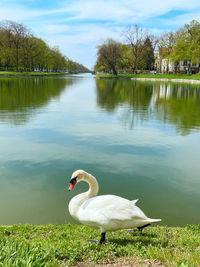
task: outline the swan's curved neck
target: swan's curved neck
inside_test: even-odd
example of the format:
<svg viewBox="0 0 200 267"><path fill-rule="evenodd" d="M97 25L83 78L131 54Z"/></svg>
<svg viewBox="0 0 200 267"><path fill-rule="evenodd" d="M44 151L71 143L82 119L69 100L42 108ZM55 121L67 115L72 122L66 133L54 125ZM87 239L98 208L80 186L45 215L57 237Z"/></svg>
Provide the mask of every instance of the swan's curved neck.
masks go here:
<svg viewBox="0 0 200 267"><path fill-rule="evenodd" d="M99 187L97 181L95 177L89 174L88 174L81 177L80 181L84 181L88 183L89 185L89 190L76 196L73 198L72 199L69 204L69 210L71 215L75 218L77 217L77 213L79 209L79 208L84 202L90 198L91 198L97 195L99 190Z"/></svg>
<svg viewBox="0 0 200 267"><path fill-rule="evenodd" d="M89 199L90 198L96 196L98 194L99 188L98 183L95 177L89 174L86 176L85 176L82 180L88 183L89 185L89 190L86 192Z"/></svg>

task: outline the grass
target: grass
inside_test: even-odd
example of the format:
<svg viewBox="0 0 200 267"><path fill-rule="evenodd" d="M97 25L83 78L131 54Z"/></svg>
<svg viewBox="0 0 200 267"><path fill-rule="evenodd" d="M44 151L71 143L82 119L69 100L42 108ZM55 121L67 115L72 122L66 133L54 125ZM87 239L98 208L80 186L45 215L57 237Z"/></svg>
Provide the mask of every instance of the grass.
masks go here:
<svg viewBox="0 0 200 267"><path fill-rule="evenodd" d="M160 226L145 228L143 236L139 236L134 232L129 233L125 230L109 233L107 233L107 242L101 245L94 243L88 243L87 240L91 238L99 239L99 231L81 225L69 224L64 225L43 225L39 226L31 225L0 226L0 266L25 266L92 266L96 265L103 266L103 264L113 263L117 266L139 266L157 266L199 266L200 262L200 225L189 225L184 228L176 228Z"/></svg>
<svg viewBox="0 0 200 267"><path fill-rule="evenodd" d="M97 77L100 78L155 78L162 79L160 78L175 79L183 79L196 80L200 80L200 74L187 75L177 74L120 74L116 75L106 74L97 74Z"/></svg>
<svg viewBox="0 0 200 267"><path fill-rule="evenodd" d="M45 76L60 75L66 75L69 73L62 72L64 73L60 72L23 72L7 71L0 71L0 76Z"/></svg>

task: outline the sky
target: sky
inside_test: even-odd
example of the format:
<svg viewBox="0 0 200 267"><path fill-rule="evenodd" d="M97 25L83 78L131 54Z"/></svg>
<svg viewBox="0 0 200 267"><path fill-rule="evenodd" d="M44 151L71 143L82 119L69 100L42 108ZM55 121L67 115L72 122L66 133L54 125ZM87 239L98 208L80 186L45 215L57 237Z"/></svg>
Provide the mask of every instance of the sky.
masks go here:
<svg viewBox="0 0 200 267"><path fill-rule="evenodd" d="M124 42L122 33L128 26L137 24L141 27L146 28L152 33L158 35L169 30L175 30L181 28L184 24L188 23L193 19L200 20L200 0L120 0L63 0L59 1L55 0L0 0L0 20L11 20L19 23L23 23L27 28L31 30L34 35L43 39L51 46L59 46L61 52L69 58L82 64L90 69L94 66L96 59L97 46L108 38L112 38L118 41Z"/></svg>

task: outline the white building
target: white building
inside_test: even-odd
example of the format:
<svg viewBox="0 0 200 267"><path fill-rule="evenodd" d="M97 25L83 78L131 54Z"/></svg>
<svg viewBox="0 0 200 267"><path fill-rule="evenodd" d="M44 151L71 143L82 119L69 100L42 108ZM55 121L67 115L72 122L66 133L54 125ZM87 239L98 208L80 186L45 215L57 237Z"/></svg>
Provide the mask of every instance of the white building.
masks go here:
<svg viewBox="0 0 200 267"><path fill-rule="evenodd" d="M172 73L177 72L182 74L190 72L191 73L198 73L200 70L200 63L198 64L194 63L190 64L192 63L189 61L182 60L180 61L176 64L174 64L173 60L169 58L161 56L161 51L162 53L163 49L159 49L159 51L156 56L155 63L155 68L158 72L165 73ZM166 48L165 49L166 51Z"/></svg>

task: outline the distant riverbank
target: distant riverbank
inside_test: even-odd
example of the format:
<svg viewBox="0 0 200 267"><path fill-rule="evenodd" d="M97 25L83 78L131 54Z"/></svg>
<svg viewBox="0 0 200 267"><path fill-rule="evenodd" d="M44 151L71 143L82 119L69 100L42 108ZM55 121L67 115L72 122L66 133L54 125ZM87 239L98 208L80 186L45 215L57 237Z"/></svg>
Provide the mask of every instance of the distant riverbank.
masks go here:
<svg viewBox="0 0 200 267"><path fill-rule="evenodd" d="M200 74L188 75L162 74L120 74L116 75L106 74L97 74L96 77L100 79L129 79L133 80L150 81L165 81L170 82L168 81L175 82L184 82L195 83L199 84L200 82Z"/></svg>
<svg viewBox="0 0 200 267"><path fill-rule="evenodd" d="M6 76L10 77L27 76L54 76L65 75L69 75L69 73L63 72L20 72L4 71L0 71L0 78L1 76L5 77Z"/></svg>
<svg viewBox="0 0 200 267"><path fill-rule="evenodd" d="M26 266L30 265L39 266L96 266L104 266L108 264L116 266L150 266L198 266L200 262L200 225L189 225L183 228L179 227L168 227L162 226L152 227L148 227L144 230L144 234L140 236L137 231L131 232L123 230L107 234L107 242L100 246L98 243L90 243L86 240L93 238L98 239L100 235L99 231L81 225L71 224L63 225L24 225L0 226L0 248L1 252L0 259L1 266Z"/></svg>
<svg viewBox="0 0 200 267"><path fill-rule="evenodd" d="M200 84L200 80L188 79L178 79L162 78L131 78L131 80L149 81L157 81L172 82L178 82L187 83Z"/></svg>

